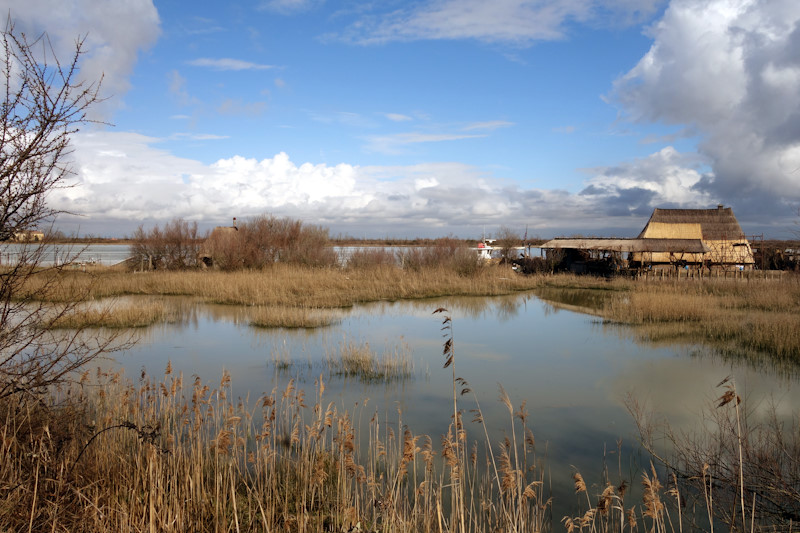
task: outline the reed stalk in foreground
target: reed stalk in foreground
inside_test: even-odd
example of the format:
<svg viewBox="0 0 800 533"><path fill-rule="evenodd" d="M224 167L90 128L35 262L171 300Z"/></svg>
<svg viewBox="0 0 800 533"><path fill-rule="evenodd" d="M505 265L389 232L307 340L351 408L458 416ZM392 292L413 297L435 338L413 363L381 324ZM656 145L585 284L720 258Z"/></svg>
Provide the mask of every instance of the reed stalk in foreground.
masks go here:
<svg viewBox="0 0 800 533"><path fill-rule="evenodd" d="M199 377L188 383L169 366L160 381L143 374L135 385L119 374L100 372L93 379L87 374L74 388L60 392L59 408L45 409L40 402L2 403L3 429L0 451L8 460L0 463L0 530L171 531L267 530L272 531L468 531L521 531L508 517L541 515L535 492L528 491L525 498L506 499L502 514L491 503L500 497L493 488L493 480L480 468L477 453L468 461L449 452L453 438L452 432L438 453L430 438L405 429L398 435L377 414L371 418L366 436L360 434L354 420L360 417L359 411L343 411L325 399L325 382L318 378L312 399L292 381L264 396L254 406L232 398L228 374L215 385L203 383ZM445 495L451 490L449 478L457 466L464 482L463 509L452 509ZM524 530L540 531L542 524L531 523Z"/></svg>
<svg viewBox="0 0 800 533"><path fill-rule="evenodd" d="M374 414L362 433L358 424L363 406L344 410L326 399L323 378L316 379L313 396L292 380L252 404L232 397L230 377L224 372L218 384L204 383L198 376L188 382L169 365L159 380L143 373L135 384L121 375L99 371L68 388L52 391L53 398L13 397L0 402L3 425L0 431L0 531L211 531L346 531L439 532L542 531L550 529L544 467L536 460L532 433L527 430L525 404L515 411L508 396L501 391L501 401L509 409L510 423L496 453L478 441L468 454L467 428L452 421L443 433L441 447L404 425L400 413L394 424ZM654 531L677 531L695 527L698 513L733 509L738 525L740 512L747 517L748 530L767 531L782 523L778 515L767 515L766 500L749 507L751 491L762 490L768 471L751 469L752 450L743 419L741 455L744 468L720 455L710 469L703 470L699 499L709 504L669 514L669 507L692 495L684 483L692 478L672 478L671 486L663 487L664 476L654 468L642 475L642 500L633 502L625 483L604 482L595 492L577 472L573 484L584 502L577 513L563 519L565 529L597 532L634 531L639 523ZM784 447L770 457L782 462L785 475L797 470L798 445L784 438ZM731 484L726 487L721 465L733 466ZM732 415L735 398L717 410ZM719 498L733 496L734 507ZM737 457L735 438L728 448ZM744 513L740 487L744 487Z"/></svg>

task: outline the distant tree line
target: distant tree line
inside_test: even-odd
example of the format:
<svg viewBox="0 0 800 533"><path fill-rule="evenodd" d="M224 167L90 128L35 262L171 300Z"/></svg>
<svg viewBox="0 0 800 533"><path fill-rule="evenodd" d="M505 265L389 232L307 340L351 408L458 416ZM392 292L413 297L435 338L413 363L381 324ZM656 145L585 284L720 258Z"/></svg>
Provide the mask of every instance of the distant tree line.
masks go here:
<svg viewBox="0 0 800 533"><path fill-rule="evenodd" d="M482 267L474 248L475 242L449 237L425 240L413 246L404 241L393 249L385 247L355 247L343 262L335 247L342 242L330 238L328 229L322 226L310 224L292 218L261 215L232 226L219 227L201 236L196 223L177 218L161 226L156 225L149 229L139 226L130 240L134 267L153 270L181 270L199 268L212 268L229 271L241 269L257 269L280 263L314 267L370 268L391 265L414 271L433 268L445 268L459 275L472 275ZM505 242L517 247L516 241L509 238ZM507 255L509 248L502 252Z"/></svg>
<svg viewBox="0 0 800 533"><path fill-rule="evenodd" d="M245 268L261 268L278 262L316 266L329 266L337 263L337 255L330 245L327 229L320 226L305 224L298 220L267 215L261 215L245 221L236 226L218 227L204 235L199 235L197 223L176 218L162 226L156 225L149 229L139 226L133 235L131 248L135 263L154 270L178 270L202 267L212 267L224 270L233 270Z"/></svg>

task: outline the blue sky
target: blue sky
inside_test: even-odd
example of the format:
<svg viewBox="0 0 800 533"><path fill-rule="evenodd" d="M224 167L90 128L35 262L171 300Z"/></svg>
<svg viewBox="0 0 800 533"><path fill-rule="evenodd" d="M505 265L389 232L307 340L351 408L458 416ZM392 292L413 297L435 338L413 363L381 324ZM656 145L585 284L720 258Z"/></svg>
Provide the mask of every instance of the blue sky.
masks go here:
<svg viewBox="0 0 800 533"><path fill-rule="evenodd" d="M229 2L193 1L5 0L18 27L30 33L46 31L60 54L67 56L76 36L88 35L81 75L92 80L102 74L106 101L95 109L96 116L114 126L84 128L74 139L74 187L51 195L53 206L82 216L61 216L58 225L67 231L117 236L180 216L206 227L264 213L298 218L358 237L477 236L504 226L544 237L574 234L635 237L654 207L710 208L720 204L733 207L745 231L785 239L795 230L800 196L800 4L794 0L464 0L380 1L272 0Z"/></svg>

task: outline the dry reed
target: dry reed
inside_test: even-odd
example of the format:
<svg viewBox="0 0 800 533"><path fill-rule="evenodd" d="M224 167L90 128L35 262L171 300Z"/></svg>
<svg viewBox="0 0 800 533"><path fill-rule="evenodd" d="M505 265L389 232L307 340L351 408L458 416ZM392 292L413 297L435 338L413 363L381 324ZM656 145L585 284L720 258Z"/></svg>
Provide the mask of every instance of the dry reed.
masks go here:
<svg viewBox="0 0 800 533"><path fill-rule="evenodd" d="M355 377L364 382L387 382L405 379L413 376L413 362L407 345L386 348L381 356L374 352L366 342L360 343L353 340L344 339L340 344L339 349L335 354L326 356L327 365L332 375Z"/></svg>
<svg viewBox="0 0 800 533"><path fill-rule="evenodd" d="M207 271L127 273L110 270L98 271L92 275L76 272L63 272L58 291L49 293L46 298L51 301L71 301L77 295L86 293L93 299L127 295L175 295L196 296L208 302L234 305L281 306L304 308L339 308L370 301L426 298L447 295L476 295L487 296L507 294L537 287L542 283L539 277L518 276L505 266L480 269L474 276L456 276L450 271L440 268L424 268L417 271L404 270L396 266L378 265L373 268L346 270L335 268L326 269L277 264L266 269L229 272ZM28 289L35 294L38 288L32 284Z"/></svg>

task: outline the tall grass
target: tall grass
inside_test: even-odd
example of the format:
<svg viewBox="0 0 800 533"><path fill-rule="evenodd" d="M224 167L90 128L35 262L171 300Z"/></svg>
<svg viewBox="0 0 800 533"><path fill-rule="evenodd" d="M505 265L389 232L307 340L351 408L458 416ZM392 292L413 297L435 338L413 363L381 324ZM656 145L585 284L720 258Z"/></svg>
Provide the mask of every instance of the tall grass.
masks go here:
<svg viewBox="0 0 800 533"><path fill-rule="evenodd" d="M310 309L306 308L271 306L257 306L250 311L250 325L255 327L270 328L278 327L287 328L314 328L330 326L337 323L338 319L330 310Z"/></svg>
<svg viewBox="0 0 800 533"><path fill-rule="evenodd" d="M467 531L518 530L508 521L528 508L546 504L537 495L540 484L519 493L522 472L515 469L513 445L507 444L501 453L513 458L501 469L508 478L501 494L480 466L477 447L467 461L453 456L454 433L443 436L441 452L436 451L432 439L406 428L397 433L376 415L370 421L366 446L354 422L355 412L343 411L324 398L325 382L318 378L312 399L291 380L284 389L270 392L253 405L232 398L228 374L214 387L196 378L188 384L169 367L159 381L144 374L135 386L118 374L100 373L94 382L87 377L69 392L69 411L43 410L34 403L1 406L5 423L0 451L7 460L0 465L2 495L1 530L164 531L425 531ZM467 515L457 515L447 499L452 476L457 470L464 481Z"/></svg>
<svg viewBox="0 0 800 533"><path fill-rule="evenodd" d="M326 355L325 360L332 375L354 377L364 382L388 382L405 379L412 377L414 370L413 363L408 346L397 346L384 350L383 354L379 355L365 342L360 343L346 337L340 344L338 349L335 353Z"/></svg>
<svg viewBox="0 0 800 533"><path fill-rule="evenodd" d="M507 294L540 286L540 278L515 275L510 269L502 267L481 269L472 276L454 276L452 271L438 268L424 268L417 271L403 270L396 266L381 265L371 268L344 270L337 268L325 269L277 264L266 269L229 272L208 271L128 273L111 271L98 271L93 275L76 272L63 273L58 290L48 294L47 299L54 301L71 301L78 294L87 293L91 299L125 295L180 295L197 296L209 302L238 305L277 305L293 307L322 308L347 307L361 302L432 297L446 295L494 295ZM35 294L37 287L32 284L28 289Z"/></svg>
<svg viewBox="0 0 800 533"><path fill-rule="evenodd" d="M730 352L738 350L744 353L761 353L776 361L800 361L800 278L788 276L781 281L753 280L747 282L727 280L708 280L701 282L657 283L633 283L628 290L606 299L601 315L612 321L633 326L638 335L651 341L699 342L719 347Z"/></svg>
<svg viewBox="0 0 800 533"><path fill-rule="evenodd" d="M146 327L156 323L173 322L179 319L178 310L173 307L165 305L164 301L153 301L144 303L140 302L135 305L116 305L112 303L100 306L89 304L85 304L78 306L66 313L60 315L45 325L52 329L76 329L92 327L113 328L113 329Z"/></svg>

